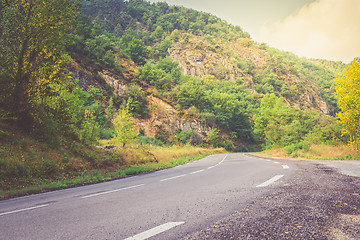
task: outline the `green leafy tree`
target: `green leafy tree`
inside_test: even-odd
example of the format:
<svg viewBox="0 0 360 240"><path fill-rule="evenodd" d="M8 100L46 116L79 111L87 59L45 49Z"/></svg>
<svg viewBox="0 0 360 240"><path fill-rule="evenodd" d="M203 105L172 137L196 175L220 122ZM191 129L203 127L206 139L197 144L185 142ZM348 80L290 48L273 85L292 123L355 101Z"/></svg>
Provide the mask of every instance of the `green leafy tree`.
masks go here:
<svg viewBox="0 0 360 240"><path fill-rule="evenodd" d="M170 74L168 74L162 69L158 66L158 64L151 60L144 65L145 66L139 67L139 69L138 76L140 80L147 82L156 87L157 89L162 90L167 90L171 88L172 83L172 79Z"/></svg>
<svg viewBox="0 0 360 240"><path fill-rule="evenodd" d="M144 64L145 63L148 56L148 50L144 43L137 37L135 32L132 30L125 34L120 40L119 44L122 51L126 54L136 63L140 64Z"/></svg>
<svg viewBox="0 0 360 240"><path fill-rule="evenodd" d="M217 147L219 144L221 139L219 135L219 131L220 132L217 128L214 128L210 130L208 134L208 140L210 144L214 147Z"/></svg>
<svg viewBox="0 0 360 240"><path fill-rule="evenodd" d="M337 115L339 118L343 127L343 133L350 135L350 144L355 145L359 150L360 146L360 58L356 58L348 65L347 65L343 74L341 77L335 80L336 84L336 95L338 99L338 105L341 110Z"/></svg>
<svg viewBox="0 0 360 240"><path fill-rule="evenodd" d="M151 36L154 40L155 41L161 41L164 37L165 39L165 34L163 28L161 26L157 26L155 30L155 31L152 32Z"/></svg>
<svg viewBox="0 0 360 240"><path fill-rule="evenodd" d="M138 135L138 132L135 127L133 122L131 113L129 112L128 108L124 107L120 108L117 114L114 118L113 120L114 132L115 136L114 137L114 142L122 144L122 146L133 143L136 139Z"/></svg>
<svg viewBox="0 0 360 240"><path fill-rule="evenodd" d="M113 53L113 48L115 45L114 41L111 38L111 37L104 34L96 36L97 37L87 39L85 43L86 47L84 48L89 52L104 64L104 65L109 66L115 66L115 61Z"/></svg>
<svg viewBox="0 0 360 240"><path fill-rule="evenodd" d="M57 78L63 61L62 54L65 48L65 44L67 40L67 35L71 29L77 14L80 1L76 0L62 0L54 1L32 0L0 0L0 13L1 17L0 26L0 69L1 85L3 85L2 94L6 98L1 98L1 103L17 115L22 124L30 127L29 121L31 121L32 107L32 100L36 97L41 96L47 93L49 83L54 82Z"/></svg>
<svg viewBox="0 0 360 240"><path fill-rule="evenodd" d="M189 142L190 142L191 139L194 135L194 130L192 129L185 131L180 130L182 129L177 129L176 134L175 132L175 136L176 138L178 143L185 144Z"/></svg>
<svg viewBox="0 0 360 240"><path fill-rule="evenodd" d="M254 117L254 132L262 142L266 143L266 147L270 148L274 146L281 146L283 147L296 144L300 146L304 143L308 144L317 143L325 143L329 144L344 141L340 134L338 123L334 117L328 116L321 116L318 112L308 111L293 108L285 104L282 98L275 97L275 94L266 94L261 101L259 112Z"/></svg>
<svg viewBox="0 0 360 240"><path fill-rule="evenodd" d="M136 84L131 84L124 92L124 96L129 107L129 110L135 115L145 117L148 113L149 110L147 104L148 106L148 99L146 94L140 86Z"/></svg>

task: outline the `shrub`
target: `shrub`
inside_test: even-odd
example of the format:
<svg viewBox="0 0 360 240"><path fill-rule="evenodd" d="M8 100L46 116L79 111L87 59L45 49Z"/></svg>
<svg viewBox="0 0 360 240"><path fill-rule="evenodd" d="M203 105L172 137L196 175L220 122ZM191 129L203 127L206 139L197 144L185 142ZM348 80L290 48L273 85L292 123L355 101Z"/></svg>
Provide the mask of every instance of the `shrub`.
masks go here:
<svg viewBox="0 0 360 240"><path fill-rule="evenodd" d="M141 144L145 144L159 146L163 146L163 142L159 140L154 138L155 137L143 136L139 136L139 143Z"/></svg>
<svg viewBox="0 0 360 240"><path fill-rule="evenodd" d="M194 130L192 129L185 131L181 131L181 128L180 130L179 128L175 134L177 141L178 142L182 144L185 144L189 142L192 136L193 137L194 135Z"/></svg>
<svg viewBox="0 0 360 240"><path fill-rule="evenodd" d="M56 174L58 169L57 165L54 161L49 159L45 159L39 164L39 168L41 175L45 177L49 177L54 175Z"/></svg>
<svg viewBox="0 0 360 240"><path fill-rule="evenodd" d="M169 132L161 128L157 130L155 135L155 139L160 141L165 144L169 141L170 136Z"/></svg>

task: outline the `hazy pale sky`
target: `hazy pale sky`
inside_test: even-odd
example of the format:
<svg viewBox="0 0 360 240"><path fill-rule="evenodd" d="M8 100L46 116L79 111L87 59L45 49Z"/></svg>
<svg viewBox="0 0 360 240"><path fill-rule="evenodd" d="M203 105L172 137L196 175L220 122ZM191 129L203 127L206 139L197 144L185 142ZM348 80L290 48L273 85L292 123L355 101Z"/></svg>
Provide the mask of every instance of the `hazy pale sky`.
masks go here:
<svg viewBox="0 0 360 240"><path fill-rule="evenodd" d="M351 61L356 57L360 57L360 0L150 0L150 2L155 2L164 1L172 5L178 5L213 14L235 25L239 25L244 31L248 32L255 41L267 43L269 46L278 48L282 50L293 52L300 56L311 58L322 58L335 61L339 60L347 63Z"/></svg>

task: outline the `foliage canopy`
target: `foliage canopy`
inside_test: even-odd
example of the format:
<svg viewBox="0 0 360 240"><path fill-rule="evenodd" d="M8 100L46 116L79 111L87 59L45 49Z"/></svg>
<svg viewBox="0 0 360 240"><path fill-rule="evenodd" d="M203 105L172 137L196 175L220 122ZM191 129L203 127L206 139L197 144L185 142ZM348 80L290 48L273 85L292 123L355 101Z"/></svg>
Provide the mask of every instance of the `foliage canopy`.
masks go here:
<svg viewBox="0 0 360 240"><path fill-rule="evenodd" d="M356 58L348 65L347 65L343 74L341 77L335 80L336 84L336 95L338 99L338 105L341 110L337 115L339 118L343 127L343 133L350 135L350 143L353 144L359 148L360 146L360 58Z"/></svg>

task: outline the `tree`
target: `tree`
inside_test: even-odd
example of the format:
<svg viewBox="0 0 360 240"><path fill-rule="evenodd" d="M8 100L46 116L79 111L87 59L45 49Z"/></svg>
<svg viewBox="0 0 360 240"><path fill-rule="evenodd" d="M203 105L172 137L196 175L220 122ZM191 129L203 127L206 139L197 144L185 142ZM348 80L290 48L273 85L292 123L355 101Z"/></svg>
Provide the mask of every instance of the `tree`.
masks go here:
<svg viewBox="0 0 360 240"><path fill-rule="evenodd" d="M30 124L25 121L30 119L33 98L46 94L48 89L48 85L55 80L60 71L60 67L63 63L62 54L67 38L67 34L71 29L78 12L80 0L51 0L47 1L39 0L0 0L0 14L1 18L0 25L0 76L4 99L0 99L2 105L17 115L24 124Z"/></svg>
<svg viewBox="0 0 360 240"><path fill-rule="evenodd" d="M208 140L210 144L214 147L218 146L220 142L221 138L220 139L219 133L220 131L216 128L214 128L210 130L208 134Z"/></svg>
<svg viewBox="0 0 360 240"><path fill-rule="evenodd" d="M147 48L141 40L137 38L135 31L131 29L121 38L119 43L121 50L131 58L135 63L140 64L145 64L146 60L148 56L148 50Z"/></svg>
<svg viewBox="0 0 360 240"><path fill-rule="evenodd" d="M144 66L140 67L139 68L138 76L140 80L144 81L149 83L155 87L160 90L166 90L170 89L172 85L172 81L171 74L167 74L164 70L160 68L158 64L151 60L149 60Z"/></svg>
<svg viewBox="0 0 360 240"><path fill-rule="evenodd" d="M341 111L337 115L341 122L343 129L343 133L350 136L349 144L355 145L358 150L360 146L360 80L360 58L356 58L348 65L347 65L343 74L341 77L335 80L336 86L336 95L338 99L338 106Z"/></svg>
<svg viewBox="0 0 360 240"><path fill-rule="evenodd" d="M134 124L132 120L132 116L128 109L127 108L123 106L118 112L114 119L113 120L114 131L115 135L114 140L119 143L120 143L124 146L127 144L133 143L135 140L138 134L137 130L135 129Z"/></svg>

